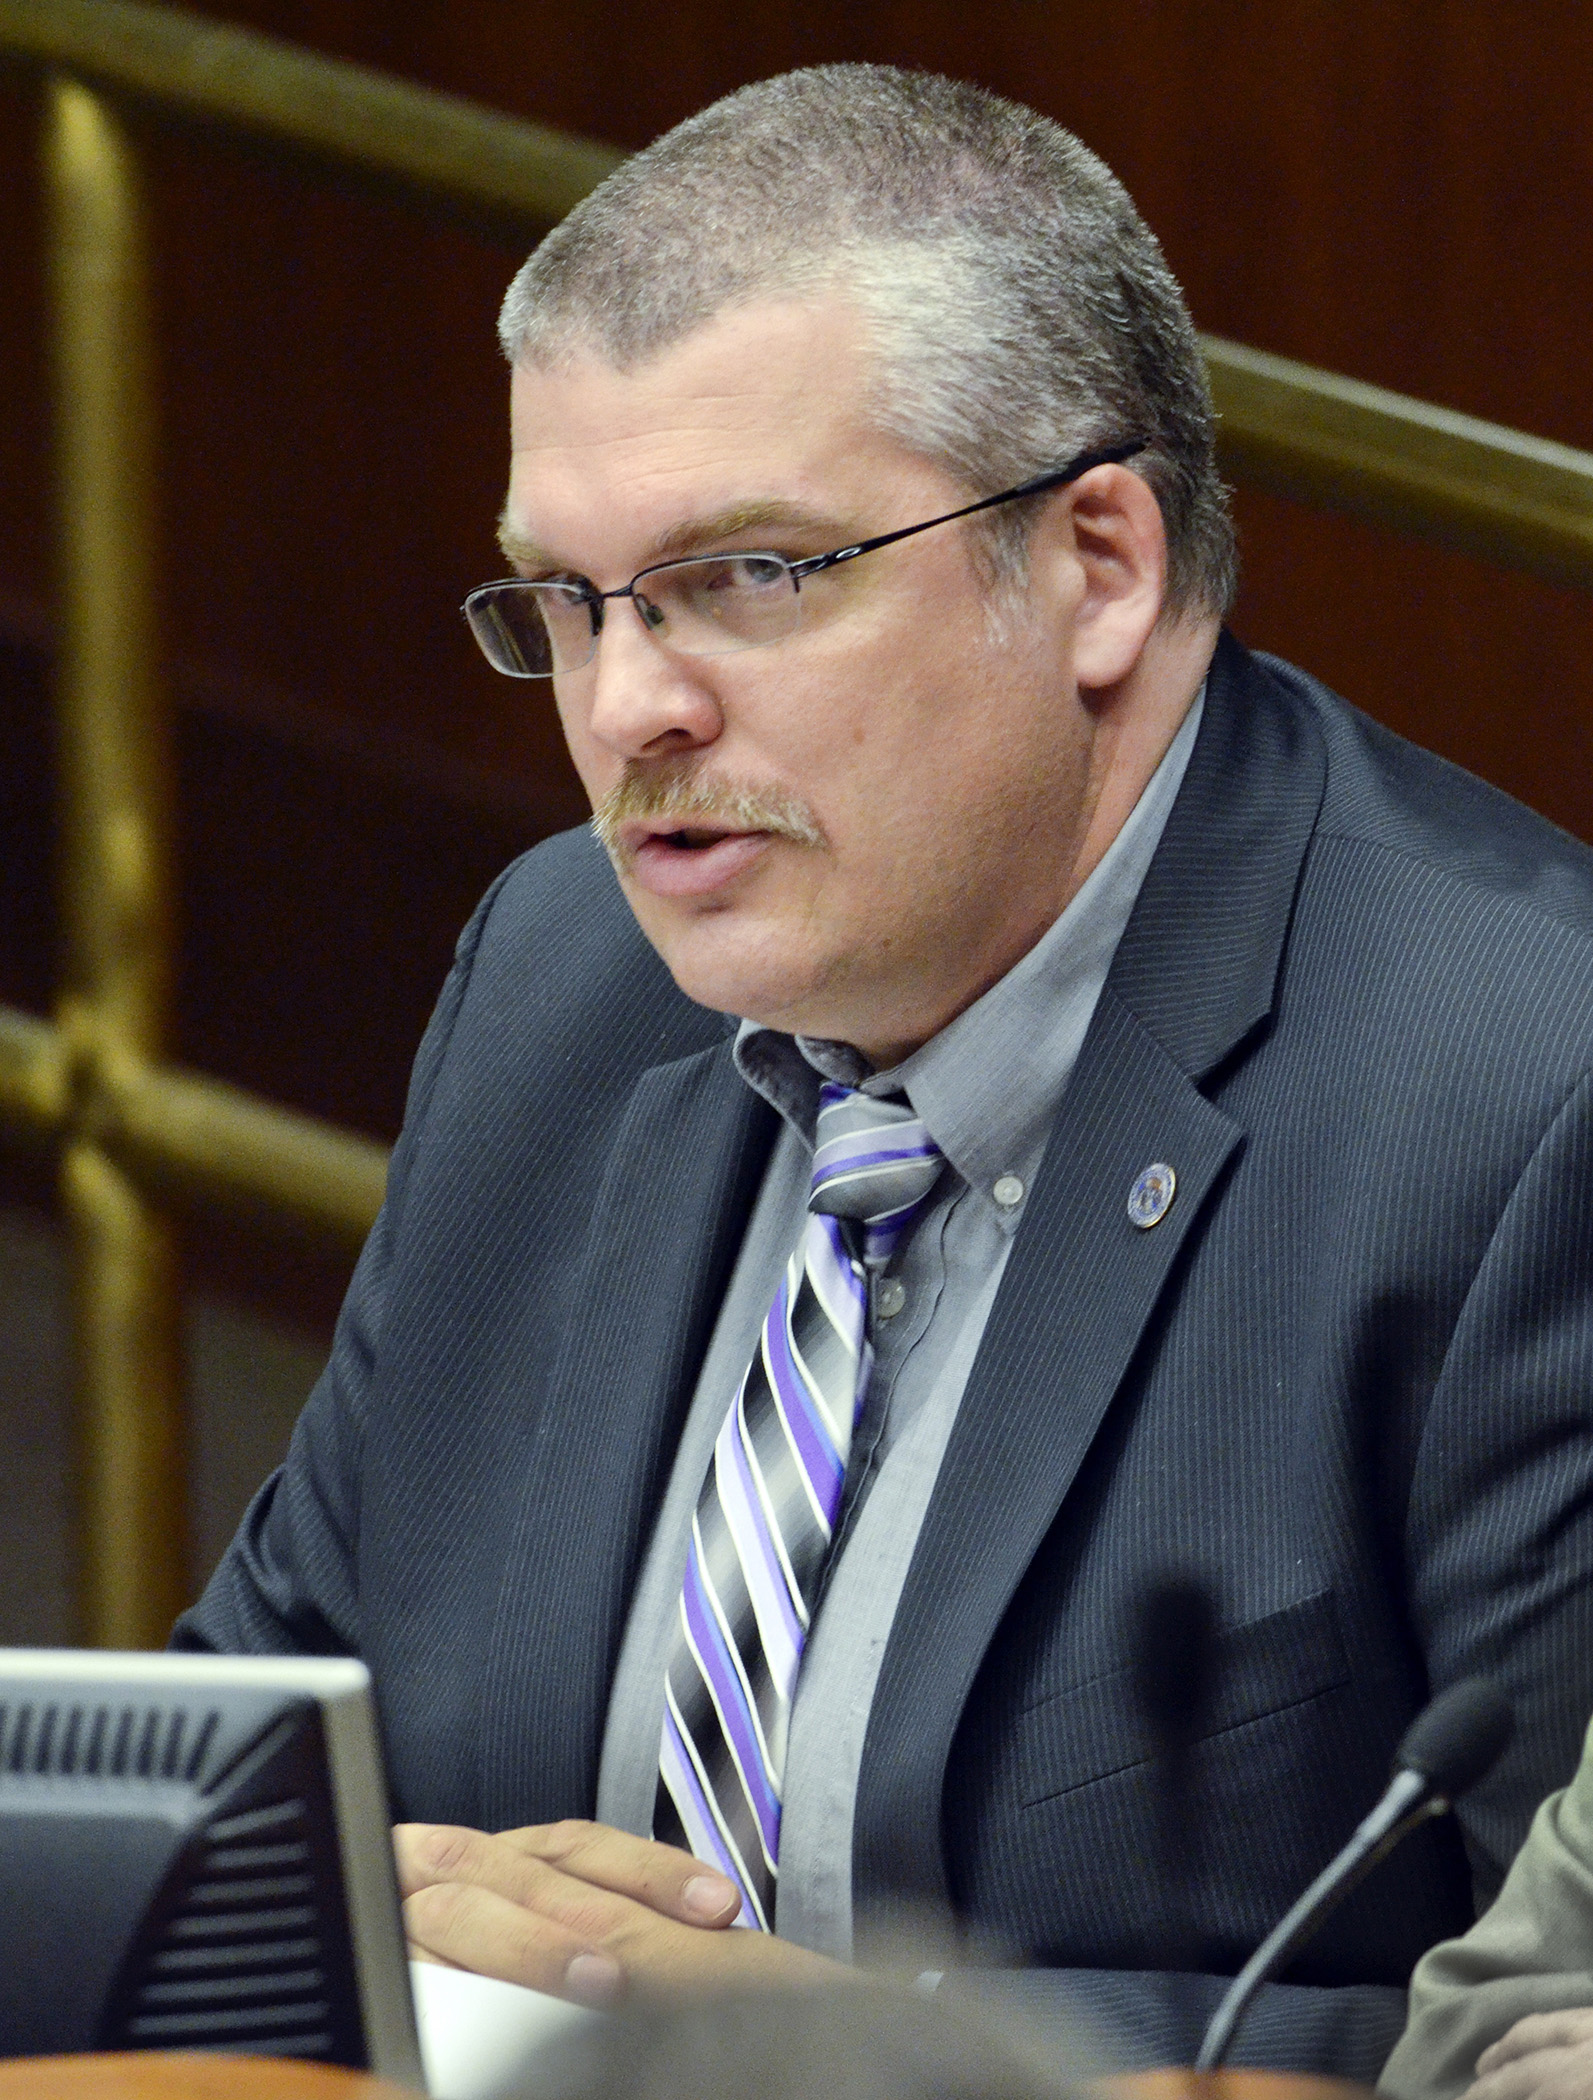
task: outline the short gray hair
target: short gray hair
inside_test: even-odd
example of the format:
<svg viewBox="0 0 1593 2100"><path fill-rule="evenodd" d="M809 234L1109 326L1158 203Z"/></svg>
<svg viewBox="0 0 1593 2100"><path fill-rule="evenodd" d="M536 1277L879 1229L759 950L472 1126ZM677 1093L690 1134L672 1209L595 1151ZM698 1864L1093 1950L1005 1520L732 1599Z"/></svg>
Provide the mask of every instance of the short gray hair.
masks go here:
<svg viewBox="0 0 1593 2100"><path fill-rule="evenodd" d="M1093 447L1142 437L1147 449L1132 463L1158 495L1168 538L1170 610L1227 611L1237 568L1226 492L1215 468L1212 404L1197 340L1178 284L1126 191L1100 159L1051 119L966 83L877 65L833 63L747 85L681 124L621 166L550 234L512 281L500 315L500 341L511 362L549 363L586 349L624 370L650 359L723 310L765 298L843 292L861 311L879 356L867 412L875 425L979 495L993 493ZM1027 521L994 512L991 545L998 570L1021 571Z"/></svg>

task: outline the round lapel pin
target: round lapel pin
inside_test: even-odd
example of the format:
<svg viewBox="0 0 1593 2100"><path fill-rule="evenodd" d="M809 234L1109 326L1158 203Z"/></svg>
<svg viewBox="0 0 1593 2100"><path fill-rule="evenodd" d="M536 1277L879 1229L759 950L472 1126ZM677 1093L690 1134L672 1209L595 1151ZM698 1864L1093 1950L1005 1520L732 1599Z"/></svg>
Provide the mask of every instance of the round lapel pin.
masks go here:
<svg viewBox="0 0 1593 2100"><path fill-rule="evenodd" d="M1176 1190L1177 1178L1173 1166L1163 1162L1155 1162L1145 1167L1133 1182L1127 1202L1127 1214L1132 1224L1139 1229L1148 1230L1160 1222L1172 1204Z"/></svg>

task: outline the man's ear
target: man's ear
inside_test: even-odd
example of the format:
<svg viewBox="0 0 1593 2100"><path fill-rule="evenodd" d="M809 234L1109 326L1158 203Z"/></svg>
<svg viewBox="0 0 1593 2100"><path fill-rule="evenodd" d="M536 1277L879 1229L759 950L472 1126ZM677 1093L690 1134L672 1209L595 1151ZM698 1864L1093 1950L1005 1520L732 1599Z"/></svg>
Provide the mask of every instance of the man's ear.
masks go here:
<svg viewBox="0 0 1593 2100"><path fill-rule="evenodd" d="M1067 594L1076 601L1072 617L1074 673L1082 690L1113 688L1133 671L1160 617L1165 597L1167 560L1166 537L1160 506L1149 485L1127 466L1107 465L1092 470L1064 491L1034 537L1032 562L1058 562L1067 573Z"/></svg>

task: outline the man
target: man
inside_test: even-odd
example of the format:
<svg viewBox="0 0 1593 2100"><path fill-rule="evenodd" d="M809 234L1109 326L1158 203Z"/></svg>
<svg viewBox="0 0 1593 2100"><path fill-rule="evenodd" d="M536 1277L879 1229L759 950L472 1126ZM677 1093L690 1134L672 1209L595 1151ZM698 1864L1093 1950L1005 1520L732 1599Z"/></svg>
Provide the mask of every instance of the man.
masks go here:
<svg viewBox="0 0 1593 2100"><path fill-rule="evenodd" d="M1409 2023L1378 2084L1391 2100L1593 2100L1593 1735L1591 1731L1572 1783L1543 1803L1494 1903L1466 1935L1433 1948L1418 1964L1412 1980Z"/></svg>
<svg viewBox="0 0 1593 2100"><path fill-rule="evenodd" d="M1397 2033L1412 1961L1492 1892L1538 1798L1569 1766L1590 1685L1588 1057L1593 1040L1593 868L1583 848L1220 634L1233 558L1196 338L1158 249L1110 173L1057 126L970 88L878 68L830 67L744 89L625 166L548 240L511 287L501 330L513 367L513 458L502 537L517 576L471 595L471 624L497 667L549 686L596 819L508 870L469 926L420 1058L386 1204L293 1447L179 1638L224 1649L358 1650L379 1684L412 1939L435 1956L587 1999L634 1987L814 1978L876 1922L951 1913L976 1963L1023 1965L1035 2000L1113 2014L1131 2054L1187 2060L1221 1984L1377 1795L1396 1738L1433 1689L1485 1668L1517 1702L1518 1745L1451 1828L1427 1830L1332 1922L1241 2037L1254 2058L1371 2074ZM1168 1566L1205 1575L1221 1608L1216 1680L1190 1768L1197 1850L1181 1935L1163 1922L1161 1778L1135 1692L1135 1608Z"/></svg>

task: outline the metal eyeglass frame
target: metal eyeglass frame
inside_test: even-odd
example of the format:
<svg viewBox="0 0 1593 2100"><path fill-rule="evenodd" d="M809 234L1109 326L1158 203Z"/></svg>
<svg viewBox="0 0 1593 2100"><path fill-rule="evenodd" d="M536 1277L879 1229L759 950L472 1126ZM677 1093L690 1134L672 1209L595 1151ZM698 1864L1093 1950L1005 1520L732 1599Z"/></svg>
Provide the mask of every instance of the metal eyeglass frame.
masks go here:
<svg viewBox="0 0 1593 2100"><path fill-rule="evenodd" d="M802 580L930 529L1028 496L1041 494L1072 483L1101 465L1119 464L1145 450L1148 441L1137 439L1107 447L1084 450L1061 467L1044 471L1018 485L936 517L821 554L794 561L765 549L733 550L737 556L777 561L784 567L798 591ZM693 561L729 558L723 555L681 557L652 564L632 577L628 585L601 592L587 579L555 581L587 605L592 622L593 653L602 630L605 604L614 599L632 598L645 627L657 626L662 617L637 588L648 576ZM558 675L552 671L505 674L536 678ZM470 592L462 609L467 613L477 591ZM533 584L533 579L513 578L501 582ZM500 589L501 584L477 586L477 590ZM581 669L591 661L590 656L570 669Z"/></svg>

